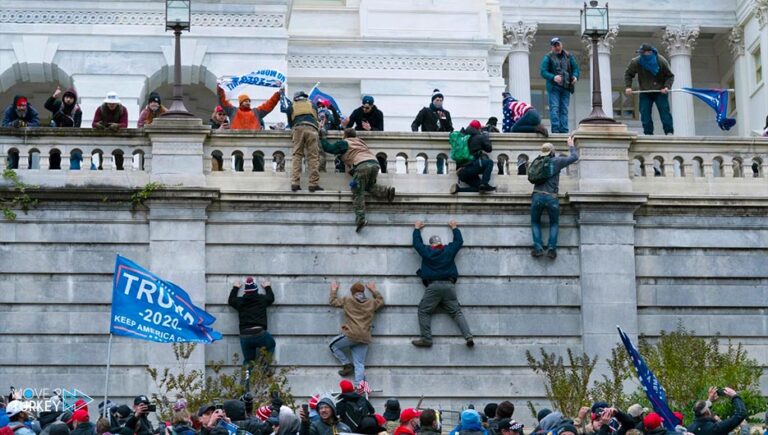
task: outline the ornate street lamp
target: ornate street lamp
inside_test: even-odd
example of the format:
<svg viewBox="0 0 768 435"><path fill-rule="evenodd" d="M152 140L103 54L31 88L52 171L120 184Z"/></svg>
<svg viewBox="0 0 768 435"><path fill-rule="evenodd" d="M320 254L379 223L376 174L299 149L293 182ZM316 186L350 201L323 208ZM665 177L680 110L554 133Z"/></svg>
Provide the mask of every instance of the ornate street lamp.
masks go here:
<svg viewBox="0 0 768 435"><path fill-rule="evenodd" d="M605 7L598 7L598 0L591 0L588 5L584 2L584 8L581 12L581 25L582 37L587 37L591 39L592 47L592 111L588 117L579 122L582 124L610 124L617 123L617 121L605 114L602 108L602 101L599 66L598 45L599 38L606 35L609 31L609 20L608 5L606 2Z"/></svg>
<svg viewBox="0 0 768 435"><path fill-rule="evenodd" d="M183 103L183 97L181 81L181 63L180 40L182 30L190 31L191 15L191 0L166 0L166 30L174 30L175 40L174 73L173 101L168 111L161 116L178 117L195 116L187 110Z"/></svg>

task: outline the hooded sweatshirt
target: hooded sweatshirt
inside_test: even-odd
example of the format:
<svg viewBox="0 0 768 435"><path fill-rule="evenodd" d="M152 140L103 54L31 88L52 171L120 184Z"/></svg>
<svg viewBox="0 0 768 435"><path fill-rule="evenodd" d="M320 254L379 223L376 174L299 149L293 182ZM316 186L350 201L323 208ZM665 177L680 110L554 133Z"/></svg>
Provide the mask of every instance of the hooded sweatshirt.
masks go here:
<svg viewBox="0 0 768 435"><path fill-rule="evenodd" d="M299 433L301 425L299 417L287 406L283 406L280 408L279 419L279 429L276 435L295 435Z"/></svg>
<svg viewBox="0 0 768 435"><path fill-rule="evenodd" d="M15 95L12 104L8 107L7 107L3 115L2 127L14 127L14 122L18 120L25 122L27 127L35 127L39 126L39 116L37 111L28 102L26 111L22 114L19 114L16 109L18 100L25 97L22 95Z"/></svg>
<svg viewBox="0 0 768 435"><path fill-rule="evenodd" d="M370 343L372 339L371 332L373 320L375 312L384 305L384 300L381 294L377 291L371 289L374 299L367 298L362 302L353 297L346 297L338 298L336 290L332 290L330 297L330 306L343 308L345 320L341 327L341 332L348 338L353 341L360 343Z"/></svg>
<svg viewBox="0 0 768 435"><path fill-rule="evenodd" d="M333 416L332 417L333 423L329 424L321 420L316 421L311 423L307 421L302 421L300 431L300 435L337 435L342 432L351 433L352 431L346 424L339 422L336 413L336 408L332 399L325 397L318 401L317 409L319 410L322 404L330 406L333 412Z"/></svg>
<svg viewBox="0 0 768 435"><path fill-rule="evenodd" d="M61 100L57 100L52 96L48 98L43 106L53 114L52 118L57 127L81 127L82 112L77 102L78 96L74 88L68 88L62 95ZM69 95L73 97L74 101L71 105L66 105L63 98Z"/></svg>

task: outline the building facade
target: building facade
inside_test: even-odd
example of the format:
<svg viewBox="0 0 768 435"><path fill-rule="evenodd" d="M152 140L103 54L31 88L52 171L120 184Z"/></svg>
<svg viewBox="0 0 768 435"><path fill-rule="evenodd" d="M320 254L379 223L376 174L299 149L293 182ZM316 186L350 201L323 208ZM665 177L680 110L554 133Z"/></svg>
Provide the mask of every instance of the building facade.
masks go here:
<svg viewBox="0 0 768 435"><path fill-rule="evenodd" d="M386 114L386 130L407 131L418 110L429 103L434 88L446 95L445 104L459 125L491 116L501 117L501 92L507 89L520 99L531 101L547 118L547 98L538 66L553 36L562 38L565 48L577 56L583 73L570 106L571 127L590 112L590 50L578 35L581 2L497 0L399 0L384 2L368 0L310 0L224 1L193 0L192 29L182 37L183 81L189 109L206 120L216 105L215 86L218 77L243 74L261 68L275 68L287 74L289 91L310 88L317 83L336 98L346 115L359 105L361 95L374 95L378 107ZM116 91L129 109L130 125L134 125L151 91L158 91L167 100L172 94L173 37L164 30L164 3L156 1L66 1L0 2L0 101L9 104L14 94L26 93L38 109L57 86L78 88L86 126L107 92ZM676 76L675 87L733 88L729 111L739 122L730 133L718 130L710 108L686 94L674 93L671 104L677 135L731 135L748 136L762 134L768 107L762 67L768 64L768 4L765 0L647 1L616 0L609 4L611 31L598 46L604 109L635 130L640 130L637 98L624 96L623 71L641 43L650 43L669 59ZM249 89L257 101L269 97L272 89ZM266 118L272 125L285 118L277 111Z"/></svg>

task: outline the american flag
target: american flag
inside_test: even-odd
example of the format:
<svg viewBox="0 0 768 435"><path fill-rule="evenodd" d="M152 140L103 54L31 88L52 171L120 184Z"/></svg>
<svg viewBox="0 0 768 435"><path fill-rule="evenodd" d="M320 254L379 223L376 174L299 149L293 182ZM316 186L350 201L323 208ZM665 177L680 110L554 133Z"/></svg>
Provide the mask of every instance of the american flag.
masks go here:
<svg viewBox="0 0 768 435"><path fill-rule="evenodd" d="M361 380L357 388L358 395L359 394L366 394L373 392L369 384L366 380Z"/></svg>
<svg viewBox="0 0 768 435"><path fill-rule="evenodd" d="M632 342L629 336L618 326L617 326L620 337L636 369L637 374L643 388L653 408L663 419L664 426L669 430L674 431L676 418L667 404L666 393L662 385L647 366L639 352Z"/></svg>

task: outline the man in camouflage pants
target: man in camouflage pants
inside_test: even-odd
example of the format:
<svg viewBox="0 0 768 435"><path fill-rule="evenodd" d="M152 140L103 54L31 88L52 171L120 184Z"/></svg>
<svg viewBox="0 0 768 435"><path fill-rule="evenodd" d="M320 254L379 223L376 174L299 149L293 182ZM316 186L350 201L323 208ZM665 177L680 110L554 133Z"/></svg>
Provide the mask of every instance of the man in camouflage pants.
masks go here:
<svg viewBox="0 0 768 435"><path fill-rule="evenodd" d="M342 140L333 143L327 142L325 130L321 130L321 144L324 151L335 155L339 155L353 177L350 187L352 188L354 209L356 220L356 232L360 231L367 223L365 212L365 192L369 193L376 198L385 199L389 202L393 201L395 194L395 188L377 184L377 176L380 169L377 159L366 143L362 139L358 138L354 129L348 127L344 132Z"/></svg>

